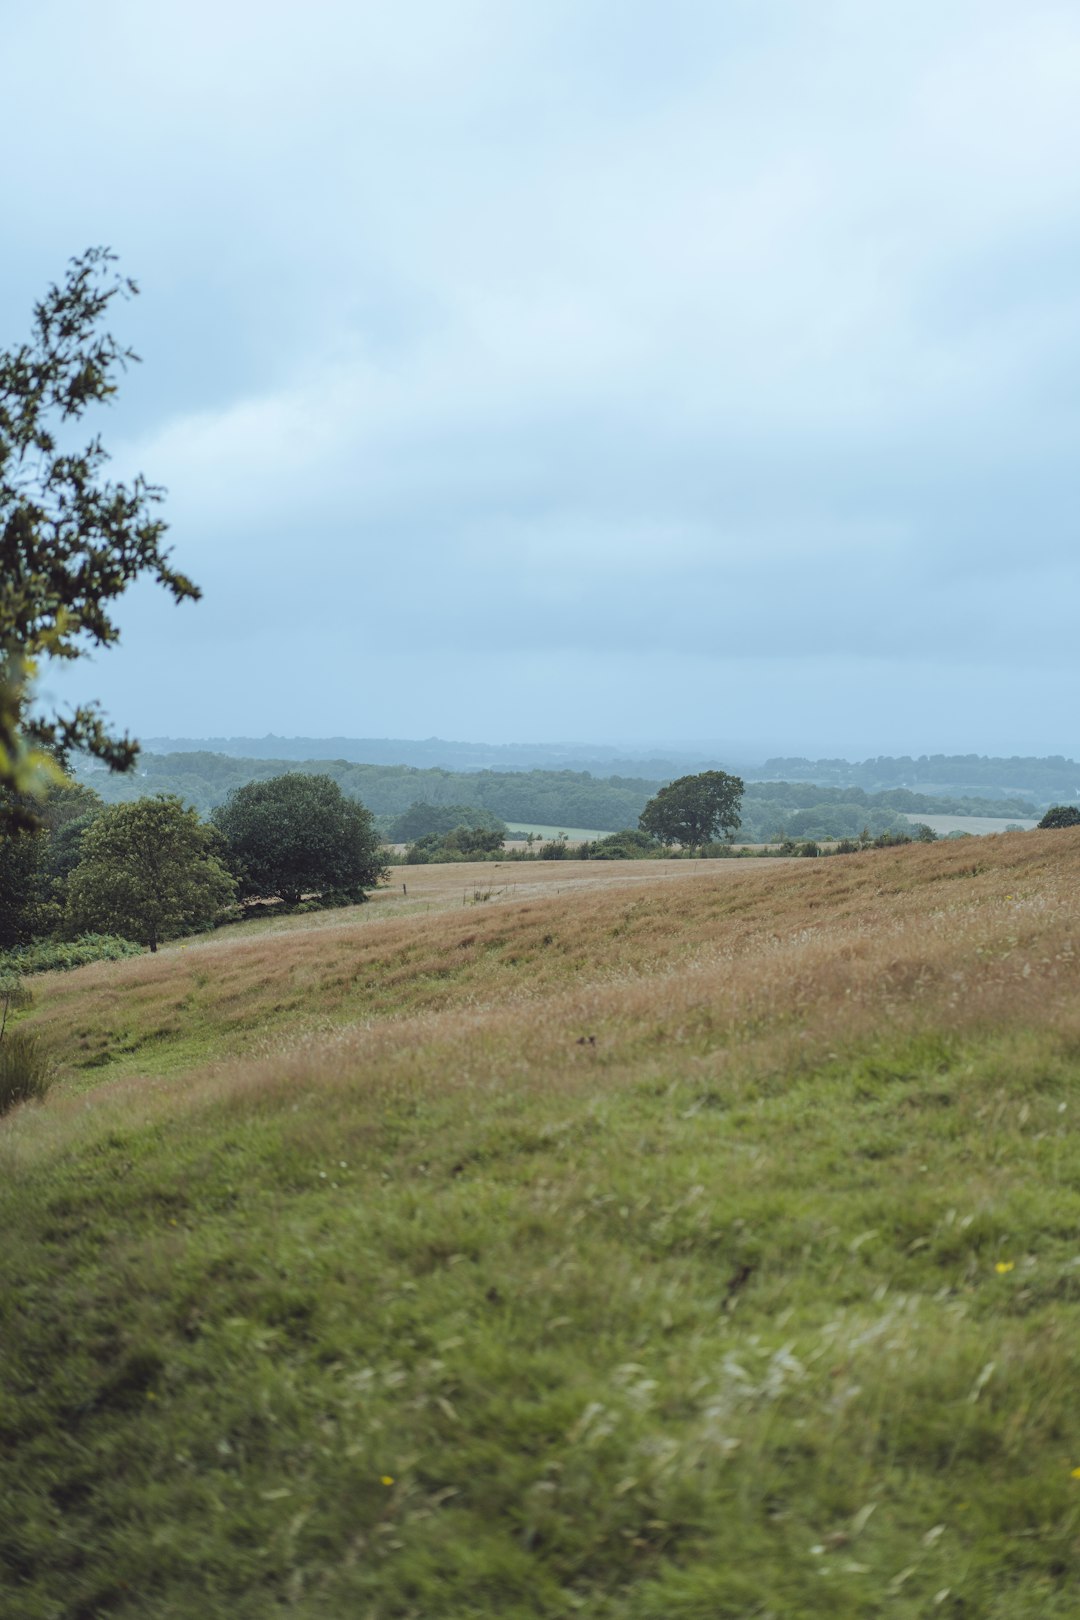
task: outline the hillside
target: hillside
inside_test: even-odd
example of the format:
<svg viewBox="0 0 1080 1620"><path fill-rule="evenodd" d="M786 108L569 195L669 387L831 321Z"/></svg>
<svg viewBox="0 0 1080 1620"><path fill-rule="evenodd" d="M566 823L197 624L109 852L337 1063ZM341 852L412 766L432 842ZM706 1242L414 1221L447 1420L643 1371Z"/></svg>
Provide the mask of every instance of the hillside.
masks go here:
<svg viewBox="0 0 1080 1620"><path fill-rule="evenodd" d="M258 739L245 737L198 739L145 738L143 748L152 754L213 753L256 761L270 758L296 764L315 760L419 767L461 773L489 770L498 774L535 770L572 772L658 781L717 767L718 763L750 782L817 784L824 787L859 788L871 794L902 788L933 796L1033 800L1041 809L1053 802L1074 803L1080 795L1080 762L1064 757L958 755L878 756L855 762L840 758L772 757L759 764L761 755L739 743L717 740L623 748L591 744L491 744L428 739L285 738L271 735Z"/></svg>
<svg viewBox="0 0 1080 1620"><path fill-rule="evenodd" d="M201 753L141 754L134 773L116 776L99 769L82 775L109 802L122 802L158 792L175 793L204 816L225 800L231 790L245 783L299 770L330 775L346 795L359 800L377 816L384 836L393 820L417 801L438 805L463 805L514 824L540 823L557 828L581 827L611 832L635 825L646 802L663 786L663 780L593 775L586 771L553 770L459 771L403 765L354 763L344 759L263 759ZM749 783L743 800L741 837L748 843L779 841L786 837L857 837L864 826L873 834L908 826L906 818L918 814L1031 818L1035 807L1021 798L992 799L926 795L900 788L869 795L864 789L781 782Z"/></svg>
<svg viewBox="0 0 1080 1620"><path fill-rule="evenodd" d="M26 1620L151 1616L595 1617L610 1620L943 1616L1003 1620L1073 1616L1080 1536L1080 1095L1080 830L870 852L841 860L396 869L393 886L358 910L254 924L140 958L43 978L23 1022L52 1042L63 1068L49 1099L0 1121L3 1191L0 1595Z"/></svg>

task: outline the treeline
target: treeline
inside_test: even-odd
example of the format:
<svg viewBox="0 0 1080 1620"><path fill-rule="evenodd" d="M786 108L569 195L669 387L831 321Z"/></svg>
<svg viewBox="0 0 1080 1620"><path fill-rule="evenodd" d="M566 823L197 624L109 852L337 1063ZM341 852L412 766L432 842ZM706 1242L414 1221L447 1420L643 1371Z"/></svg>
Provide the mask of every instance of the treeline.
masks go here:
<svg viewBox="0 0 1080 1620"><path fill-rule="evenodd" d="M160 793L109 805L86 784L61 783L39 804L4 801L0 837L0 975L69 966L107 954L118 937L155 950L159 942L243 916L245 902L291 906L358 903L386 872L386 855L371 814L326 776L294 772L239 786L206 819L175 795ZM71 952L71 943L81 941L85 949ZM47 941L57 949L41 951Z"/></svg>
<svg viewBox="0 0 1080 1620"><path fill-rule="evenodd" d="M135 774L114 777L99 771L84 777L110 803L159 792L173 793L206 817L238 786L300 770L328 775L348 798L360 801L374 814L379 832L391 842L409 842L420 833L398 824L417 802L453 811L454 825L534 824L615 832L635 826L646 803L662 788L663 781L569 771L459 771L336 761L252 760L208 752L141 755ZM904 814L991 815L1013 820L1035 817L1035 805L1019 797L942 796L898 786L880 790L787 780L749 783L743 802L740 841L764 843L789 836L832 837L858 836L865 827L874 835L903 825Z"/></svg>
<svg viewBox="0 0 1080 1620"><path fill-rule="evenodd" d="M172 792L205 815L222 803L232 789L249 781L269 779L294 770L311 771L330 776L348 797L362 802L377 818L400 816L418 801L485 812L511 825L514 821L614 831L636 823L639 814L661 783L642 779L616 777L596 778L588 772L534 770L529 772L461 771L334 761L251 760L209 753L161 755L143 754L131 776L110 776L100 771L82 777L109 802L119 802L148 793Z"/></svg>
<svg viewBox="0 0 1080 1620"><path fill-rule="evenodd" d="M1019 797L994 800L953 795L935 796L900 787L872 793L857 787L831 787L782 781L774 783L751 783L743 800L739 841L754 843L778 842L788 838L807 839L857 838L867 831L872 837L887 832L902 832L912 815L972 815L998 817L1008 820L1034 819L1037 814L1035 806Z"/></svg>
<svg viewBox="0 0 1080 1620"><path fill-rule="evenodd" d="M871 793L894 788L905 788L935 794L952 791L965 796L999 798L1017 794L1034 800L1041 808L1052 802L1074 802L1080 795L1080 764L1063 756L1014 756L1007 758L990 756L933 754L918 756L881 756L854 763L841 759L810 759L799 757L780 757L767 760L759 773L762 779L847 787L860 787ZM1001 814L998 810L982 810L982 814Z"/></svg>

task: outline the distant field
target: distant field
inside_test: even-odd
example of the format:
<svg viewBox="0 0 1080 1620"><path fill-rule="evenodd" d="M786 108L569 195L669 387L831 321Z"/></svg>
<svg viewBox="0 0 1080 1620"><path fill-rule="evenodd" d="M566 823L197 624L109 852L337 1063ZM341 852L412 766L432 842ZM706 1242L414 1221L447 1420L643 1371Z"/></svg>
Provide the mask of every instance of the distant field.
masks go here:
<svg viewBox="0 0 1080 1620"><path fill-rule="evenodd" d="M911 812L905 817L911 824L926 824L941 836L955 830L965 831L977 836L1004 832L1009 826L1019 826L1026 830L1034 828L1037 823L1034 819L938 815L922 814Z"/></svg>
<svg viewBox="0 0 1080 1620"><path fill-rule="evenodd" d="M569 827L553 826L516 821L510 824L509 841L515 841L518 834L523 838L530 832L544 839L555 839L564 833L570 842L583 842L610 836L610 831Z"/></svg>
<svg viewBox="0 0 1080 1620"><path fill-rule="evenodd" d="M360 908L243 924L145 956L35 980L35 1005L8 1025L51 1044L59 1077L45 1101L0 1119L0 1612L24 1620L266 1620L568 1620L1075 1620L1080 1514L1080 829L993 840L904 846L828 860L494 864L393 869L391 884Z"/></svg>

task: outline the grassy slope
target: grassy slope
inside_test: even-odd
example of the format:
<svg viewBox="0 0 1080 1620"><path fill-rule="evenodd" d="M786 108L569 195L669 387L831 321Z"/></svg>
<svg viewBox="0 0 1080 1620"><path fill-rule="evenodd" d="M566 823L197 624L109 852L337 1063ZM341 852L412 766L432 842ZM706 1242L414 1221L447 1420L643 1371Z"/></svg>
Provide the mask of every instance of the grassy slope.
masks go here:
<svg viewBox="0 0 1080 1620"><path fill-rule="evenodd" d="M710 863L690 879L505 895L457 910L393 916L372 905L315 926L263 929L46 981L30 1021L53 1037L68 1069L48 1102L5 1121L0 1554L9 1610L32 1619L107 1616L602 1616L617 1620L846 1616L1074 1616L1080 1516L1080 1149L1078 1145L1080 832L1058 832L794 864Z"/></svg>

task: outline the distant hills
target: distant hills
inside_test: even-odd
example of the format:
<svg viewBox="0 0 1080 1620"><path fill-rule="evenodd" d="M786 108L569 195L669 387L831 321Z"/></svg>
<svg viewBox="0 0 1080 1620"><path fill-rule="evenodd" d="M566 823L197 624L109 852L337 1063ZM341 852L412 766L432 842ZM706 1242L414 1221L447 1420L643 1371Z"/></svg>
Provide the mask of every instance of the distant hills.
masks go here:
<svg viewBox="0 0 1080 1620"><path fill-rule="evenodd" d="M744 745L734 746L721 740L634 748L575 743L538 743L488 744L437 739L284 738L271 734L261 738L145 738L142 743L145 754L216 754L238 759L285 762L341 761L374 766L400 766L465 774L489 771L500 775L536 771L572 771L603 779L616 777L651 784L701 770L721 768L741 775L749 782L804 783L836 788L860 788L871 794L902 788L924 795L1001 800L1022 797L1037 806L1080 802L1080 763L1060 755L1043 757L962 755L880 756L855 763L836 758L773 757L758 765L743 755Z"/></svg>
<svg viewBox="0 0 1080 1620"><path fill-rule="evenodd" d="M142 750L158 754L215 752L235 758L299 761L334 760L376 765L400 765L457 772L489 770L503 773L536 770L571 770L603 776L629 776L651 780L712 768L722 768L740 774L748 762L744 753L722 740L667 747L653 745L639 748L573 743L526 743L494 744L454 741L432 737L424 740L406 739L280 737L270 733L264 737L170 738L142 738Z"/></svg>
<svg viewBox="0 0 1080 1620"><path fill-rule="evenodd" d="M350 760L342 755L282 754L265 759L208 748L159 754L144 750L130 775L115 776L99 769L80 772L111 803L160 792L174 793L206 816L241 784L299 770L331 775L346 796L359 800L373 812L382 833L414 803L468 808L479 824L492 816L508 824L615 831L635 825L646 803L665 782L693 767L681 760L650 776L564 767L466 768ZM812 838L850 837L899 830L921 816L992 817L1019 822L1035 820L1045 795L1006 787L994 792L994 777L1005 779L1009 762L981 761L985 771L964 765L972 784L965 790L942 785L950 770L949 761L933 760L937 790L905 784L919 775L920 762L876 760L862 766L836 761L813 762L798 760L771 761L747 774L740 836L748 842L773 842L789 837ZM1023 780L1058 783L1063 771L1053 762L1037 761L1041 774L1028 761ZM889 785L864 786L850 778L858 774ZM1060 790L1049 795L1063 803L1069 795ZM306 748L321 746L316 740L301 739ZM365 749L363 741L353 741L353 750Z"/></svg>

